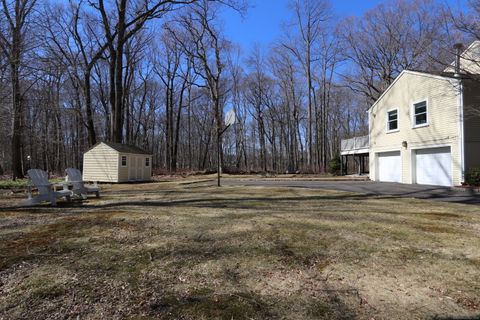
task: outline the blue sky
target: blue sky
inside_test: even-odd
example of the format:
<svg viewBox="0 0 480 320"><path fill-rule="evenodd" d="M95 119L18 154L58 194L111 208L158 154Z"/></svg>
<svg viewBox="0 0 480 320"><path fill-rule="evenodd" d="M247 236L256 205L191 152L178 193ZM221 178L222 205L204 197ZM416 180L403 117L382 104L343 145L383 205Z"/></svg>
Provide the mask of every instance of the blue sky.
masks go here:
<svg viewBox="0 0 480 320"><path fill-rule="evenodd" d="M250 0L252 7L244 18L231 10L226 10L222 15L224 27L227 38L239 44L246 50L250 49L253 43L258 43L264 47L280 37L282 32L281 23L289 20L290 14L288 7L289 0ZM350 16L358 16L379 4L387 1L375 0L338 0L331 1L335 15L339 18ZM457 6L466 0L445 0L452 6Z"/></svg>

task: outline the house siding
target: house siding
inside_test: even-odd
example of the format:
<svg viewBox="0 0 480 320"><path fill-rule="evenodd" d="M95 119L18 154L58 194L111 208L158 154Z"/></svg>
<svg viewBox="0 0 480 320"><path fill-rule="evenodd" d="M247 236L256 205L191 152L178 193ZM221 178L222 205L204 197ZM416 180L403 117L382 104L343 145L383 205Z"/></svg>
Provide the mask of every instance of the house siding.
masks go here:
<svg viewBox="0 0 480 320"><path fill-rule="evenodd" d="M465 146L464 150L465 154L465 166L466 172L469 168L480 167L480 83L472 80L464 80L464 130L465 134L464 135Z"/></svg>
<svg viewBox="0 0 480 320"><path fill-rule="evenodd" d="M480 74L480 64L478 60L480 56L480 41L476 40L460 55L460 71L463 73ZM448 72L455 72L455 62L452 62L450 66L449 66L443 71Z"/></svg>
<svg viewBox="0 0 480 320"><path fill-rule="evenodd" d="M119 156L117 151L102 143L84 154L83 169L83 179L86 181L113 182L118 182L118 160Z"/></svg>
<svg viewBox="0 0 480 320"><path fill-rule="evenodd" d="M412 72L404 72L389 89L369 111L370 141L370 176L372 180L376 180L376 155L381 152L400 151L401 155L401 175L403 183L414 183L413 170L415 150L438 147L451 147L453 184L458 186L461 182L461 168L460 127L459 123L460 117L460 105L458 80L454 79L436 77ZM423 100L427 100L428 120L428 126L413 128L412 110L413 104ZM386 112L393 109L398 109L398 132L386 133ZM402 146L402 141L407 141L407 149Z"/></svg>

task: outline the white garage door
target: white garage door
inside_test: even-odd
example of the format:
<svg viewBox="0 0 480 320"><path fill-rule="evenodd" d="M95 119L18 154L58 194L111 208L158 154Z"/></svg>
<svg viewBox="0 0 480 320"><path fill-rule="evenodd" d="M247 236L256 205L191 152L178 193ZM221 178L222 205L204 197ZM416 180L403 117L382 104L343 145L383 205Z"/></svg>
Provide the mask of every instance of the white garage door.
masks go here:
<svg viewBox="0 0 480 320"><path fill-rule="evenodd" d="M394 152L378 153L378 180L386 182L401 182L401 163L400 151Z"/></svg>
<svg viewBox="0 0 480 320"><path fill-rule="evenodd" d="M444 148L438 148L417 150L415 156L416 184L422 184L432 185L451 186L452 184L452 171L451 152L449 147Z"/></svg>

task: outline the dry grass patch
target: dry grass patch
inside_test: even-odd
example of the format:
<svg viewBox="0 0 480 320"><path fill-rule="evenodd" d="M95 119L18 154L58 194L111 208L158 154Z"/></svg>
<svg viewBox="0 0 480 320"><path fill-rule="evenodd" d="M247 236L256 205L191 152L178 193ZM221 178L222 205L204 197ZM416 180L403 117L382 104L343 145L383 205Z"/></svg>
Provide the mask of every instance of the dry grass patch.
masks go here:
<svg viewBox="0 0 480 320"><path fill-rule="evenodd" d="M409 199L377 198L348 193L294 188L226 187L218 189L199 179L146 184L106 186L103 198L58 208L0 209L0 319L44 318L49 319L387 319L422 319L437 316L471 316L480 314L480 218L477 207Z"/></svg>

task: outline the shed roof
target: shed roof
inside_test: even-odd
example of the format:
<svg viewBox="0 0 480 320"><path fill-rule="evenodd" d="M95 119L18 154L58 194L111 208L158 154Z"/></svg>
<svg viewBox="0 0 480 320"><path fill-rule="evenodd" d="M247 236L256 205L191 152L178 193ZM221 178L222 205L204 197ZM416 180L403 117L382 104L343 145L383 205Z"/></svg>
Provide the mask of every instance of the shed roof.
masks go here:
<svg viewBox="0 0 480 320"><path fill-rule="evenodd" d="M120 153L141 154L147 155L151 155L151 153L144 150L136 146L132 145L110 142L103 141L94 145L94 146L87 150L87 152L93 149L97 146L102 143L106 145Z"/></svg>

